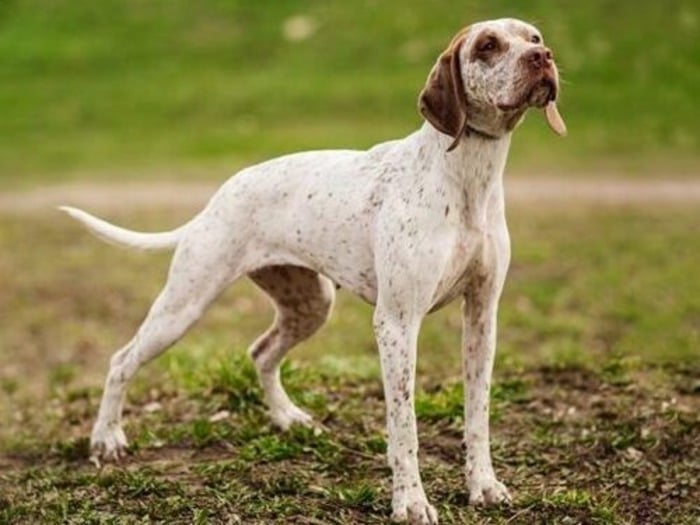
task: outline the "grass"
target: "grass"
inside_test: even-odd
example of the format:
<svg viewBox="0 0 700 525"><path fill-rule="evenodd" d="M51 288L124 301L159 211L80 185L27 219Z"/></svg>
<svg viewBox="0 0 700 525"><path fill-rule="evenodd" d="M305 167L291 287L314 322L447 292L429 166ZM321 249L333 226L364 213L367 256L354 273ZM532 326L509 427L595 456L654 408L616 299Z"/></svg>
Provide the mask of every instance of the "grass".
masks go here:
<svg viewBox="0 0 700 525"><path fill-rule="evenodd" d="M244 282L223 295L194 332L138 376L130 392L126 416L132 456L123 464L97 470L87 462L87 440L109 354L130 336L165 277L168 255L129 254L101 244L74 226L49 214L31 216L0 216L0 271L11 278L0 281L0 419L0 523L384 523L390 506L382 392L371 329L371 308L342 293L328 328L294 352L282 375L294 400L312 412L324 431L297 429L282 435L270 426L245 348L271 321L266 301ZM497 373L493 390L493 452L496 469L516 495L513 506L479 510L468 506L461 465L462 392L459 377L459 309L454 305L426 319L421 338L417 403L423 476L427 492L438 507L442 523L504 523L691 524L696 518L700 387L697 363L700 319L700 282L693 278L700 263L696 246L698 213L694 208L643 209L579 208L558 211L515 208L509 215L514 246L513 265L501 307ZM191 210L152 210L115 218L126 225L157 229L183 221Z"/></svg>
<svg viewBox="0 0 700 525"><path fill-rule="evenodd" d="M0 109L0 187L78 178L141 177L144 172L166 176L176 172L218 178L247 162L299 149L335 147L366 147L379 141L404 135L417 127L416 97L436 56L460 26L484 18L516 16L539 23L556 52L565 77L562 107L571 131L571 141L555 141L539 116L530 118L516 140L512 160L515 169L534 171L558 169L592 171L611 166L633 172L650 171L651 164L674 172L693 168L698 154L696 93L700 87L700 73L696 65L700 49L696 36L700 11L693 0L566 3L538 0L525 4L512 0L467 2L406 0L399 11L394 3L359 0L351 4L313 0L275 2L217 1L195 3L178 0L104 0L96 4L63 0L6 0L0 4ZM284 36L284 25L301 15L314 29L306 40L291 41Z"/></svg>
<svg viewBox="0 0 700 525"><path fill-rule="evenodd" d="M232 412L226 420L202 425L213 408L229 407L224 386L214 384L212 390L182 390L178 397L161 397L162 411L143 415L144 397L133 398L128 431L136 437L130 458L122 465L95 470L83 457L87 443L83 438L62 447L19 447L7 456L11 468L0 475L3 492L0 519L7 523L53 523L57 521L139 523L146 521L176 523L385 523L389 507L388 470L385 465L381 390L377 382L357 378L350 372L337 377L322 368L301 372L307 381L305 387L322 393L327 400L314 413L326 430L295 429L283 435L269 427L260 404ZM493 400L504 417L494 423L494 457L498 471L516 492L514 505L489 510L467 507L461 468L461 431L457 424L438 413L421 418L423 476L427 491L439 508L443 523L659 523L693 523L697 485L696 475L698 447L697 396L677 387L688 378L678 369L663 370L672 385L662 389L608 383L591 371L573 367L562 369L540 368L517 374L530 385L532 399L512 402ZM245 383L251 376L248 360L239 354L230 356ZM288 370L287 379L294 384L298 370ZM187 398L193 400L184 412ZM178 385L178 377L167 378Z"/></svg>

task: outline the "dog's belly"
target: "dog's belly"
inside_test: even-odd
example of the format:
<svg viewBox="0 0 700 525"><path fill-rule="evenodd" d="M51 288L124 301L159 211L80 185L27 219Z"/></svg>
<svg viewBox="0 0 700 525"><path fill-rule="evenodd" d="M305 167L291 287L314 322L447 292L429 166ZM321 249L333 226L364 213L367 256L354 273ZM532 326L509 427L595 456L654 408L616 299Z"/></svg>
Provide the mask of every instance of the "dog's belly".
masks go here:
<svg viewBox="0 0 700 525"><path fill-rule="evenodd" d="M326 277L335 283L337 287L342 288L356 295L371 305L376 305L377 293L376 275L373 266L354 268L339 267L332 260L316 257L312 258L301 257L297 254L279 252L274 255L258 258L258 263L251 266L247 273L251 273L265 267L290 265L310 269Z"/></svg>
<svg viewBox="0 0 700 525"><path fill-rule="evenodd" d="M264 266L281 265L293 265L307 268L327 277L339 286L355 294L370 304L375 304L377 296L377 280L375 271L370 229L371 217L343 209L334 210L332 221L323 208L315 208L310 202L306 207L303 219L285 221L278 217L278 223L286 226L280 227L267 224L252 235L255 239L248 247L246 256L247 260L246 266L254 270ZM348 215L347 220L342 219L344 215Z"/></svg>
<svg viewBox="0 0 700 525"><path fill-rule="evenodd" d="M320 271L339 286L351 292L361 298L368 303L372 305L376 305L377 295L377 290L376 277L374 268L367 268L348 273L336 273L331 270L326 272Z"/></svg>
<svg viewBox="0 0 700 525"><path fill-rule="evenodd" d="M372 305L376 304L377 294L377 281L371 253L360 248L358 244L348 248L349 243L340 238L334 250L321 250L315 245L310 246L301 240L290 239L289 243L284 247L278 246L274 252L267 252L258 258L258 266L283 265L292 265L308 268L328 278L338 286L358 296Z"/></svg>

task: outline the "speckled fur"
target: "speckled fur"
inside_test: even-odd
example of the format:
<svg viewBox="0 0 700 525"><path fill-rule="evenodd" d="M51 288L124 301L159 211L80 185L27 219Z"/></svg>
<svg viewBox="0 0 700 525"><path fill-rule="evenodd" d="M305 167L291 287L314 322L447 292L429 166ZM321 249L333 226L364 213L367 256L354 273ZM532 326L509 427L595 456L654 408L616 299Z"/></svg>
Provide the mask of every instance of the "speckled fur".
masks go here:
<svg viewBox="0 0 700 525"><path fill-rule="evenodd" d="M335 283L376 305L373 324L380 355L387 409L388 461L393 473L393 518L423 524L437 523L436 511L428 502L420 480L414 398L417 339L423 316L457 298L463 296L463 351L465 390L466 479L471 503L492 503L509 499L507 491L494 475L489 448L489 389L495 349L497 305L510 259L510 243L505 219L502 177L513 127L533 101L507 113L495 107L500 101L518 99L527 85L520 56L534 45L528 40L537 30L517 20L502 20L474 25L461 33L460 66L469 107L469 124L495 138L470 133L460 139L455 151L446 151L454 139L427 123L406 138L377 145L367 151L315 151L285 156L243 170L223 185L201 213L180 229L160 234L139 234L110 225L79 210L65 209L102 238L142 249L176 248L168 280L133 340L113 356L91 442L94 458L119 458L127 444L120 422L125 386L140 366L159 355L182 336L218 294L236 279L247 275L273 299L277 314L273 326L252 345L249 353L255 362L273 421L281 427L310 422L310 416L293 404L280 382L279 363L290 347L313 334L325 321L332 307ZM502 58L478 61L470 47L484 30L496 33L507 42Z"/></svg>

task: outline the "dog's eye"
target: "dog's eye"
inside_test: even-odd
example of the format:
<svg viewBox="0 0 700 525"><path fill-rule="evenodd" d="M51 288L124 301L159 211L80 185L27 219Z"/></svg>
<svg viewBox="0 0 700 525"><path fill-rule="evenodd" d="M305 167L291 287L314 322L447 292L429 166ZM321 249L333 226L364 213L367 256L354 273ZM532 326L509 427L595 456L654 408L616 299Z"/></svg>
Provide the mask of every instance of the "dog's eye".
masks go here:
<svg viewBox="0 0 700 525"><path fill-rule="evenodd" d="M537 35L533 35L530 40L533 43L538 44L542 42L542 41L541 37Z"/></svg>
<svg viewBox="0 0 700 525"><path fill-rule="evenodd" d="M484 52L491 52L497 49L497 44L495 40L491 39L489 39L480 46L479 51Z"/></svg>

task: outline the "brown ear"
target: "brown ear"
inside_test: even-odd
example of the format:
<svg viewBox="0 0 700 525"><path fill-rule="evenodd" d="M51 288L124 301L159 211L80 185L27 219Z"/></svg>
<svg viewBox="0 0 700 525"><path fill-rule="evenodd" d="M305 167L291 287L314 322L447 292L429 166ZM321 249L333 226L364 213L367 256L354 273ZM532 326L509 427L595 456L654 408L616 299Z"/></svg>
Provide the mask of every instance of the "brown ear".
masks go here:
<svg viewBox="0 0 700 525"><path fill-rule="evenodd" d="M454 38L451 44L440 56L431 72L419 98L419 109L424 118L440 131L455 138L447 151L453 150L458 144L467 127L467 102L461 74L459 52L467 30L465 29Z"/></svg>

